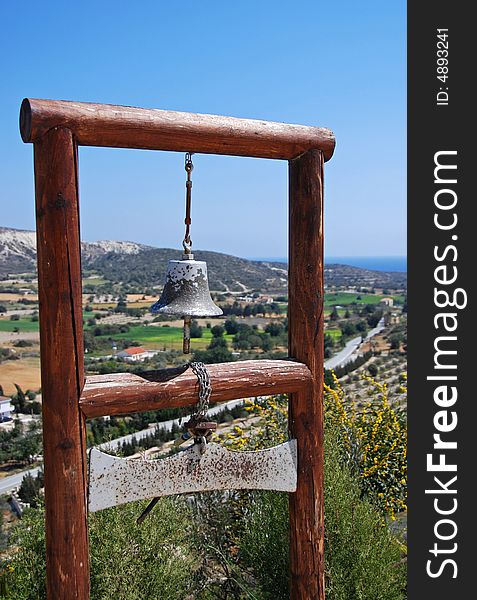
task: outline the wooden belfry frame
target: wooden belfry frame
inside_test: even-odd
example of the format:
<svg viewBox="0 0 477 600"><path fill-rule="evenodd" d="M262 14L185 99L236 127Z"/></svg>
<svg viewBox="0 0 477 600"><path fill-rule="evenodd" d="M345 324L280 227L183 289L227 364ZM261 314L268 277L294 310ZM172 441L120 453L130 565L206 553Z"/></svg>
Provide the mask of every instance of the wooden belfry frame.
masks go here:
<svg viewBox="0 0 477 600"><path fill-rule="evenodd" d="M323 528L323 425L322 402L323 372L323 163L332 156L336 140L328 129L242 119L117 106L47 100L25 99L21 105L20 128L23 142L34 142L34 150L43 414L48 599L89 599L89 564L87 518L87 476L85 422L87 418L195 404L197 397L196 378L190 371L166 382L154 382L123 374L84 378L84 363L78 181L78 145L220 154L289 160L289 354L293 361L251 361L211 365L212 402L280 392L290 393L289 428L298 445L298 490L290 495L290 538L291 598L298 600L324 599Z"/></svg>

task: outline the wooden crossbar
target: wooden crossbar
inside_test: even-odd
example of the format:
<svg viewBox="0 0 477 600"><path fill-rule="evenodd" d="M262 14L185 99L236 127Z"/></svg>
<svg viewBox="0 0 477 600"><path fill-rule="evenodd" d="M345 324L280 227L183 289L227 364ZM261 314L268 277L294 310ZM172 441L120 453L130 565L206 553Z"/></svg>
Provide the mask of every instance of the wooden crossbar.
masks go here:
<svg viewBox="0 0 477 600"><path fill-rule="evenodd" d="M88 418L186 406L196 404L198 396L197 378L190 369L169 379L167 373L178 371L174 369L167 369L160 372L153 372L153 377L162 381L147 381L148 374L144 372L144 377L129 373L121 373L93 376L87 378L85 387L80 399L80 407L84 415ZM307 366L298 362L283 360L252 360L233 363L212 364L207 366L213 391L210 400L213 404L240 398L301 391L311 384L312 376Z"/></svg>
<svg viewBox="0 0 477 600"><path fill-rule="evenodd" d="M292 159L311 149L322 150L326 161L332 156L336 141L332 132L325 128L230 117L80 102L34 99L24 99L20 114L20 128L23 141L33 143L54 127L64 127L73 132L77 145L207 153L277 159Z"/></svg>

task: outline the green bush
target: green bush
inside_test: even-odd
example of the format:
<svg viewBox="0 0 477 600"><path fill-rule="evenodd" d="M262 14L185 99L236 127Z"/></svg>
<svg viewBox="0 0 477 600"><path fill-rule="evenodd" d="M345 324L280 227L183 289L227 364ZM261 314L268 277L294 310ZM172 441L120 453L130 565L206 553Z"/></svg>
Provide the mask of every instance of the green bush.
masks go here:
<svg viewBox="0 0 477 600"><path fill-rule="evenodd" d="M343 464L337 435L331 428L327 428L325 438L325 556L327 600L403 600L406 596L406 569L403 563L403 550L373 505L367 499L362 499L359 481Z"/></svg>
<svg viewBox="0 0 477 600"><path fill-rule="evenodd" d="M89 520L91 571L91 600L142 600L160 598L183 600L194 588L198 556L188 530L190 518L184 502L168 498L161 500L143 525L137 526L136 520L146 503L133 503L92 514ZM45 562L44 515L42 509L30 509L15 530L13 543L20 548L9 566L8 586L9 592L6 598L17 600L42 600L46 598L45 587Z"/></svg>
<svg viewBox="0 0 477 600"><path fill-rule="evenodd" d="M325 556L326 594L327 600L403 600L406 596L406 573L401 546L370 502L362 498L359 483L342 461L338 435L328 427L325 438ZM243 533L239 541L240 557L253 572L266 599L285 600L288 596L288 499L286 494L274 492L255 492L250 495L249 511Z"/></svg>
<svg viewBox="0 0 477 600"><path fill-rule="evenodd" d="M259 583L265 598L272 598L278 600L286 600L289 596L289 545L288 538L289 534L288 521L288 494L284 493L263 491L265 492L251 492L249 505L250 513L246 520L240 544L240 555L245 564L252 570Z"/></svg>

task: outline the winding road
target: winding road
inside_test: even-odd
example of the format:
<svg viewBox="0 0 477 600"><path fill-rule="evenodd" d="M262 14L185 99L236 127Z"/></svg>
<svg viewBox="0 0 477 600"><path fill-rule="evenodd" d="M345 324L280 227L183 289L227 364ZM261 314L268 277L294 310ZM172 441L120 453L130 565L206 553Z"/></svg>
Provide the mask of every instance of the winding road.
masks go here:
<svg viewBox="0 0 477 600"><path fill-rule="evenodd" d="M327 360L324 364L326 369L333 369L340 366L343 366L347 363L353 360L353 355L362 343L362 337L360 336L349 340L343 349L333 357ZM384 328L384 319L381 319L376 327L368 332L365 340L368 340L381 332Z"/></svg>

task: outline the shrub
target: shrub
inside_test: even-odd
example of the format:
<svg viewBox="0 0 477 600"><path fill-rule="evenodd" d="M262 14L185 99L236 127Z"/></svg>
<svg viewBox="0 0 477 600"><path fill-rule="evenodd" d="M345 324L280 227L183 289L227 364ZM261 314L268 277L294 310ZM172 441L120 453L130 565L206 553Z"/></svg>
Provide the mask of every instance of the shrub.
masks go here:
<svg viewBox="0 0 477 600"><path fill-rule="evenodd" d="M14 342L13 345L15 347L23 348L25 347L29 347L33 345L31 341L22 339Z"/></svg>
<svg viewBox="0 0 477 600"><path fill-rule="evenodd" d="M376 364L372 363L368 366L368 371L371 376L375 378L378 373L378 368Z"/></svg>
<svg viewBox="0 0 477 600"><path fill-rule="evenodd" d="M367 500L361 498L360 486L348 468L343 468L338 433L327 427L325 439L325 584L327 600L403 600L406 596L406 573L401 546L374 508ZM245 529L240 541L241 559L254 571L265 598L288 599L288 499L286 494L274 492L254 492L250 504L250 510L245 523Z"/></svg>
<svg viewBox="0 0 477 600"><path fill-rule="evenodd" d="M390 406L388 399L388 390L386 384L381 384L369 377L362 376L368 387L367 393L370 398L363 409L357 410L355 403L345 398L343 390L336 379L334 389L325 384L325 405L327 412L326 418L330 425L334 425L340 433L345 460L349 467L357 473L363 493L368 495L380 510L394 520L396 512L407 510L407 433L405 416ZM407 390L403 386L403 394Z"/></svg>
<svg viewBox="0 0 477 600"><path fill-rule="evenodd" d="M190 520L185 503L168 498L161 500L144 525L138 527L136 520L146 503L134 503L109 509L90 515L89 522L91 569L91 600L143 600L147 598L169 598L173 600L183 600L193 589L198 558L198 554L194 548L188 524ZM46 598L45 583L45 549L43 509L32 509L25 512L24 517L15 529L13 542L20 548L9 566L9 598L16 600L34 600Z"/></svg>
<svg viewBox="0 0 477 600"><path fill-rule="evenodd" d="M401 600L405 598L406 573L403 563L403 549L372 502L362 496L361 480L343 460L350 453L343 441L342 422L334 418L334 411L329 409L325 423L325 555L327 600ZM244 513L239 521L237 545L239 558L253 572L266 598L288 599L288 497L284 494L273 492L247 492L248 502L242 502ZM248 403L248 410L262 416L261 426L248 437L238 428L227 436L228 444L237 449L255 449L280 443L286 439L287 407L282 396ZM333 400L328 397L326 402L336 408Z"/></svg>

